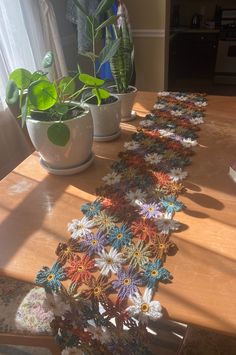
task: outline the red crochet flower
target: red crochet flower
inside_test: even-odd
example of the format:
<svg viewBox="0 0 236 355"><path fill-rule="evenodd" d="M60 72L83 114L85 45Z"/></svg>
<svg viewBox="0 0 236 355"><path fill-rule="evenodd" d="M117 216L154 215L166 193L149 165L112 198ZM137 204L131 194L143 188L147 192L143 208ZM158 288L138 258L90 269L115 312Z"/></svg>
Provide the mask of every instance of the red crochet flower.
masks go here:
<svg viewBox="0 0 236 355"><path fill-rule="evenodd" d="M133 222L131 226L131 230L134 236L139 238L140 239L146 241L144 242L148 242L150 238L154 237L157 233L157 227L151 222L148 220L142 219L136 222Z"/></svg>
<svg viewBox="0 0 236 355"><path fill-rule="evenodd" d="M68 278L72 280L72 282L76 283L81 282L87 282L91 277L91 271L93 271L94 265L94 260L91 260L88 255L84 255L81 259L79 256L74 257L70 264L66 269L67 274Z"/></svg>
<svg viewBox="0 0 236 355"><path fill-rule="evenodd" d="M163 186L169 183L171 180L169 175L163 172L153 172L153 176L155 180L155 183L159 184L157 185Z"/></svg>

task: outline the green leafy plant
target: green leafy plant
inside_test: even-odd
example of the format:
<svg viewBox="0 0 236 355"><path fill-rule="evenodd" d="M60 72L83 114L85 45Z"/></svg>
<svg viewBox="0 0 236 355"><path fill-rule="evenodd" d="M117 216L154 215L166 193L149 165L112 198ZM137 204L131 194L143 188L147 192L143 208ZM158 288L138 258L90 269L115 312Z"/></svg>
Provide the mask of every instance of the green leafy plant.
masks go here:
<svg viewBox="0 0 236 355"><path fill-rule="evenodd" d="M107 46L111 46L112 42L119 40L119 45L118 49L114 55L109 59L111 70L116 86L118 93L124 93L128 92L134 68L134 48L129 26L126 17L122 16L119 21L119 25L113 23L112 29L106 28L106 42Z"/></svg>
<svg viewBox="0 0 236 355"><path fill-rule="evenodd" d="M74 77L69 76L64 77L57 81L55 79L51 81L48 78L49 71L54 64L54 57L52 52L48 52L43 59L42 64L42 69L33 73L25 69L21 68L16 69L10 74L8 83L6 89L6 101L10 106L18 103L21 111L22 127L28 116L43 121L52 121L52 125L48 128L48 138L54 145L65 146L68 142L70 138L70 131L68 127L64 122L69 118L73 118L73 112L77 112L77 115L83 111L82 107L75 110L74 100L80 100L82 104L82 93L86 90L90 90L91 96L96 96L99 104L100 100L109 96L108 92L101 88L104 83L103 80L91 76L87 74L83 74L79 71ZM84 85L77 91L77 78Z"/></svg>
<svg viewBox="0 0 236 355"><path fill-rule="evenodd" d="M80 52L81 55L85 56L91 60L94 78L98 78L100 70L103 64L110 60L116 53L120 45L120 38L117 38L112 41L106 43L102 50L98 51L97 47L97 40L101 38L102 34L102 31L106 30L110 26L115 25L119 16L113 15L108 16L108 18L101 22L100 18L103 18L105 14L109 13L109 11L115 0L101 0L93 14L89 14L83 6L80 0L74 0L74 2L86 18L86 26L87 36L90 42L91 47L91 51L84 52ZM102 88L103 83L104 85L104 80L100 79L100 86L96 85L92 91L97 98L99 105L102 99L109 98L110 94L106 89ZM80 79L84 84L89 85L88 79L82 80L80 75Z"/></svg>

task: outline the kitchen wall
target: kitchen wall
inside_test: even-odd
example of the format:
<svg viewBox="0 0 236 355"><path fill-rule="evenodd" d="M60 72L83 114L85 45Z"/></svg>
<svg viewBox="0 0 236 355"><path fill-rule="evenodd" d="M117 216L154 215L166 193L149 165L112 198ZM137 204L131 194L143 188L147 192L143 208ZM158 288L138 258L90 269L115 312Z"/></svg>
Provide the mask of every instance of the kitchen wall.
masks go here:
<svg viewBox="0 0 236 355"><path fill-rule="evenodd" d="M168 44L169 24L169 16L165 15L169 13L170 0L150 0L146 1L140 0L125 0L125 3L128 9L134 38L136 75L136 85L139 90L153 91L162 90L166 87L167 81Z"/></svg>
<svg viewBox="0 0 236 355"><path fill-rule="evenodd" d="M173 9L174 5L178 4L180 9L179 12L180 18L179 25L182 26L190 26L192 17L195 13L202 15L204 20L207 21L212 20L214 16L216 5L217 5L223 8L236 8L236 0L172 0L171 3Z"/></svg>

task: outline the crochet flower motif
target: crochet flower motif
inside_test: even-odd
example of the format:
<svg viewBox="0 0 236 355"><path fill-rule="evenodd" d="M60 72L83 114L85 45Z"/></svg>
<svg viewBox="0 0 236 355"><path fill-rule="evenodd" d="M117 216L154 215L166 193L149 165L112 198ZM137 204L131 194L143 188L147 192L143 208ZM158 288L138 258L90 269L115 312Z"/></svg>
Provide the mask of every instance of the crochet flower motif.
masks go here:
<svg viewBox="0 0 236 355"><path fill-rule="evenodd" d="M98 226L100 231L108 231L112 228L115 227L115 224L117 220L115 217L108 214L106 212L102 211L94 218L94 223Z"/></svg>
<svg viewBox="0 0 236 355"><path fill-rule="evenodd" d="M172 248L176 248L176 247L175 243L171 241L167 235L159 234L152 238L152 243L149 247L151 254L155 259L159 259L165 262L166 256Z"/></svg>
<svg viewBox="0 0 236 355"><path fill-rule="evenodd" d="M99 267L101 274L105 275L106 277L111 272L116 274L121 267L121 263L122 264L126 261L123 257L122 253L118 253L117 249L111 248L109 252L108 253L105 249L99 254L99 258L95 258L95 266Z"/></svg>
<svg viewBox="0 0 236 355"><path fill-rule="evenodd" d="M165 198L161 198L160 201L160 205L166 210L166 214L172 216L174 213L182 210L184 206L182 202L177 201L175 196L170 196Z"/></svg>
<svg viewBox="0 0 236 355"><path fill-rule="evenodd" d="M184 147L191 148L195 146L197 146L197 144L198 144L196 140L192 140L191 138L184 138L181 142Z"/></svg>
<svg viewBox="0 0 236 355"><path fill-rule="evenodd" d="M156 224L158 228L158 229L162 234L166 234L167 235L173 230L178 230L180 226L180 223L178 221L171 219L173 218L168 218L168 214L166 217L162 217L157 220L156 219Z"/></svg>
<svg viewBox="0 0 236 355"><path fill-rule="evenodd" d="M51 269L48 267L44 266L38 273L36 277L36 284L41 285L39 286L44 286L47 292L51 293L52 291L56 292L56 293L60 291L62 284L61 286L61 281L65 280L66 278L66 273L59 262L55 262L52 267Z"/></svg>
<svg viewBox="0 0 236 355"><path fill-rule="evenodd" d="M139 240L136 244L132 244L128 246L124 249L124 255L127 260L128 262L129 260L129 264L135 267L138 266L142 267L143 266L147 263L149 262L149 258L151 255L151 253L149 249L149 246L144 244L144 242Z"/></svg>
<svg viewBox="0 0 236 355"><path fill-rule="evenodd" d="M90 220L89 220L85 217L84 216L81 220L77 219L73 219L71 223L68 224L68 230L71 234L71 238L76 239L80 237L83 237L91 233L91 228L95 227L94 226L94 222Z"/></svg>
<svg viewBox="0 0 236 355"><path fill-rule="evenodd" d="M78 255L74 258L66 269L66 272L69 279L74 283L86 282L87 281L91 278L91 271L93 271L94 267L94 260L91 260L88 255L84 255L81 259Z"/></svg>
<svg viewBox="0 0 236 355"><path fill-rule="evenodd" d="M111 289L111 285L108 281L107 277L103 275L99 275L97 279L93 276L86 282L88 283L86 283L89 288L89 289L83 291L83 296L88 299L92 299L92 300L96 299L97 301L102 300L105 298L107 298L107 292L108 294L110 287Z"/></svg>
<svg viewBox="0 0 236 355"><path fill-rule="evenodd" d="M108 174L101 179L108 185L111 185L119 183L121 179L121 175L114 172L112 172Z"/></svg>
<svg viewBox="0 0 236 355"><path fill-rule="evenodd" d="M181 168L174 168L170 170L169 175L173 182L174 181L179 181L185 179L187 177L188 173L183 171Z"/></svg>
<svg viewBox="0 0 236 355"><path fill-rule="evenodd" d="M140 214L147 218L157 218L161 216L160 205L159 205L155 203L144 203L140 202L139 205L139 206L141 209Z"/></svg>
<svg viewBox="0 0 236 355"><path fill-rule="evenodd" d="M150 238L154 237L157 233L157 229L154 223L153 224L150 220L144 219L142 219L136 222L133 222L131 226L131 230L134 236L146 242L148 242Z"/></svg>
<svg viewBox="0 0 236 355"><path fill-rule="evenodd" d="M128 270L125 270L119 269L117 274L118 278L118 280L113 281L112 284L114 289L118 290L118 297L119 301L123 301L126 298L130 296L132 297L137 291L138 293L138 286L142 285L142 280L140 276L133 267L129 267Z"/></svg>
<svg viewBox="0 0 236 355"><path fill-rule="evenodd" d="M90 325L87 327L87 331L92 334L92 339L98 340L101 344L105 344L109 342L111 338L111 333L109 329L103 326L96 326Z"/></svg>
<svg viewBox="0 0 236 355"><path fill-rule="evenodd" d="M144 266L143 268L145 271L143 275L144 282L146 283L148 288L154 288L156 283L156 282L163 281L168 281L171 279L171 275L169 271L166 269L162 267L162 260L159 259L153 263L149 263L145 265Z"/></svg>
<svg viewBox="0 0 236 355"><path fill-rule="evenodd" d="M95 233L97 234L91 234L87 236L86 237L80 244L81 250L86 251L86 253L90 256L92 256L94 254L99 254L104 248L104 247L107 243L108 242L107 237L103 232L99 231Z"/></svg>
<svg viewBox="0 0 236 355"><path fill-rule="evenodd" d="M117 227L117 226L111 229L109 233L109 240L112 245L112 247L118 250L119 250L123 247L129 245L133 236L131 230L124 224L123 224L119 227Z"/></svg>
<svg viewBox="0 0 236 355"><path fill-rule="evenodd" d="M145 155L145 157L144 158L146 162L153 165L157 164L162 160L163 156L156 153L153 153Z"/></svg>
<svg viewBox="0 0 236 355"><path fill-rule="evenodd" d="M146 119L145 120L141 120L139 123L141 127L150 127L154 125L154 122L152 120Z"/></svg>
<svg viewBox="0 0 236 355"><path fill-rule="evenodd" d="M91 203L87 203L83 205L82 204L81 210L85 215L88 218L92 218L98 214L101 210L102 206L100 201L96 200L95 201Z"/></svg>
<svg viewBox="0 0 236 355"><path fill-rule="evenodd" d="M140 148L140 144L138 142L134 141L129 141L131 142L125 142L124 144L124 148L128 150L135 150L139 148Z"/></svg>
<svg viewBox="0 0 236 355"><path fill-rule="evenodd" d="M154 321L161 318L162 316L162 309L161 305L159 301L152 301L153 294L153 290L149 288L146 288L143 296L142 297L139 293L135 293L131 298L132 301L134 305L128 307L126 310L130 315L131 316L137 316L139 321L142 323L147 324L149 319L153 321Z"/></svg>
<svg viewBox="0 0 236 355"><path fill-rule="evenodd" d="M136 200L141 200L146 198L147 197L147 193L146 192L141 190L142 189L137 189L134 191L128 191L125 196L125 198L128 202L129 201L132 206L136 206Z"/></svg>
<svg viewBox="0 0 236 355"><path fill-rule="evenodd" d="M67 261L71 261L76 254L76 253L80 251L80 246L77 240L71 239L66 243L59 243L59 244L56 250L56 255L58 256L58 260L63 266Z"/></svg>

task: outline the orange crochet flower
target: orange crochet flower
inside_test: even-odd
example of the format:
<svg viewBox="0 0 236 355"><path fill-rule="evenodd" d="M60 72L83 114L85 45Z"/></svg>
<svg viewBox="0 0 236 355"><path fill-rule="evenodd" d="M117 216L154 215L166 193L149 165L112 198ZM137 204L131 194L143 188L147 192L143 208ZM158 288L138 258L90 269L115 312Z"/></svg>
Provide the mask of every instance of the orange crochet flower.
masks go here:
<svg viewBox="0 0 236 355"><path fill-rule="evenodd" d="M157 233L157 228L151 221L144 219L142 219L136 222L133 222L131 226L131 230L134 236L139 238L140 239L146 241L144 242L148 242L150 238L154 237Z"/></svg>
<svg viewBox="0 0 236 355"><path fill-rule="evenodd" d="M81 259L79 256L74 257L70 264L66 269L67 274L68 278L72 280L72 282L76 283L83 282L87 282L91 277L91 271L93 271L94 267L94 260L91 260L88 255L84 255Z"/></svg>

